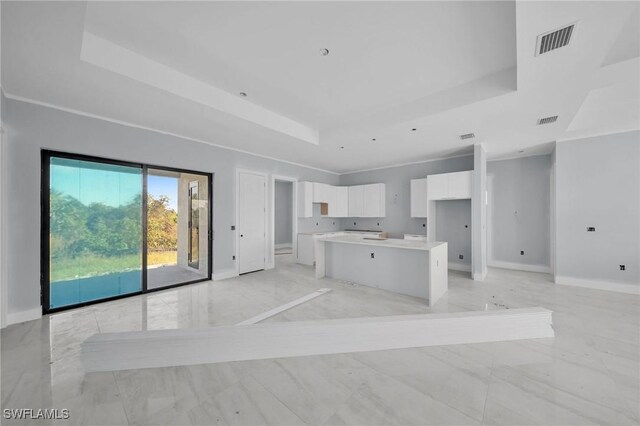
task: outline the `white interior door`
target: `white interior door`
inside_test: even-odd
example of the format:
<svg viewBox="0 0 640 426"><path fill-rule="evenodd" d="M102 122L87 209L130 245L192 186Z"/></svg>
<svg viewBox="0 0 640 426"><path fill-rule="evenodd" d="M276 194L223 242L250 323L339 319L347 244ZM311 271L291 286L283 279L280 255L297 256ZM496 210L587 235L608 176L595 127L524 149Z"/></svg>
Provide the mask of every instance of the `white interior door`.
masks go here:
<svg viewBox="0 0 640 426"><path fill-rule="evenodd" d="M266 181L265 176L248 172L239 172L239 222L238 226L239 240L239 274L265 269L266 253Z"/></svg>

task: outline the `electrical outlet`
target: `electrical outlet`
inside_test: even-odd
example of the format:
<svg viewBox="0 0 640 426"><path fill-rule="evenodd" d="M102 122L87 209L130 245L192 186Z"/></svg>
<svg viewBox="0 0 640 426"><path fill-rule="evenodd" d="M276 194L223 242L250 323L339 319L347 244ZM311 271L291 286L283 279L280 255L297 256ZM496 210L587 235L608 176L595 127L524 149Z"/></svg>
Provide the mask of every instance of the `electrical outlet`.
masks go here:
<svg viewBox="0 0 640 426"><path fill-rule="evenodd" d="M422 227L426 227L426 223L425 225L423 222Z"/></svg>
<svg viewBox="0 0 640 426"><path fill-rule="evenodd" d="M356 225L356 222L354 222L354 225Z"/></svg>
<svg viewBox="0 0 640 426"><path fill-rule="evenodd" d="M462 254L459 254L459 258L461 261L464 257Z"/></svg>
<svg viewBox="0 0 640 426"><path fill-rule="evenodd" d="M232 257L232 260L236 260L236 256L234 254Z"/></svg>
<svg viewBox="0 0 640 426"><path fill-rule="evenodd" d="M373 260L374 256L374 253L371 253L371 257Z"/></svg>
<svg viewBox="0 0 640 426"><path fill-rule="evenodd" d="M619 265L619 267L621 271L625 271L626 270L626 266L624 265Z"/></svg>
<svg viewBox="0 0 640 426"><path fill-rule="evenodd" d="M520 255L524 255L524 251L520 251Z"/></svg>
<svg viewBox="0 0 640 426"><path fill-rule="evenodd" d="M587 230L587 232L594 232L596 231L595 227L588 227Z"/></svg>
<svg viewBox="0 0 640 426"><path fill-rule="evenodd" d="M468 225L465 225L465 228L468 228Z"/></svg>
<svg viewBox="0 0 640 426"><path fill-rule="evenodd" d="M320 225L318 224L320 223L316 222L316 226Z"/></svg>
<svg viewBox="0 0 640 426"><path fill-rule="evenodd" d="M236 229L235 225L232 225L231 228L232 232L233 231Z"/></svg>

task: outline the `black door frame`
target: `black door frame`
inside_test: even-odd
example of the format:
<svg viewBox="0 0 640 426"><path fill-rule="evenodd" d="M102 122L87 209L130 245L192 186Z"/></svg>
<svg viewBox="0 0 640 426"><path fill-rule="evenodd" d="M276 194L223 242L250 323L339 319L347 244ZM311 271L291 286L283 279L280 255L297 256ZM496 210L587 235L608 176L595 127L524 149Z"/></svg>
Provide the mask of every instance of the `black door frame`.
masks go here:
<svg viewBox="0 0 640 426"><path fill-rule="evenodd" d="M41 303L43 315L105 302L178 287L190 284L211 280L213 275L213 173L204 172L179 168L111 159L87 155L52 150L41 149L41 206L40 259ZM142 287L141 291L134 292L57 308L50 308L50 246L49 242L50 230L50 161L51 157L95 162L100 163L140 168L142 172L142 181L143 187L141 212L142 216ZM208 276L203 278L148 290L147 283L147 179L149 169L154 169L207 176L209 205L208 220Z"/></svg>

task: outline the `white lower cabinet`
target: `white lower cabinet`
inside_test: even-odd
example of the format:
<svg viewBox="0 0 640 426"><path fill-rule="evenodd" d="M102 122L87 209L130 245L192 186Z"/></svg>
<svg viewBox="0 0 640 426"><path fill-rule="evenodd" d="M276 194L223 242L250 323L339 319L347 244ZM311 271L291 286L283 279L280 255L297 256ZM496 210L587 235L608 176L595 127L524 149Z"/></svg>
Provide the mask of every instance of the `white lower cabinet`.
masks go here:
<svg viewBox="0 0 640 426"><path fill-rule="evenodd" d="M298 234L297 249L297 263L313 266L315 258L314 255L314 235L310 234Z"/></svg>

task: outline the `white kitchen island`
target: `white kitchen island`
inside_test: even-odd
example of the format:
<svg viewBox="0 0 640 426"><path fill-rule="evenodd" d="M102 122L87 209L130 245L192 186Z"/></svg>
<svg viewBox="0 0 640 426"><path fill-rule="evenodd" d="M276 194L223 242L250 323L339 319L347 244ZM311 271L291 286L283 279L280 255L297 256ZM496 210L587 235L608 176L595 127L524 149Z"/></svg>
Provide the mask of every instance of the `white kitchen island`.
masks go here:
<svg viewBox="0 0 640 426"><path fill-rule="evenodd" d="M446 242L432 242L398 239L379 239L343 235L315 239L316 274L316 278L330 277L412 296L428 300L429 306L433 306L448 291L448 263Z"/></svg>

